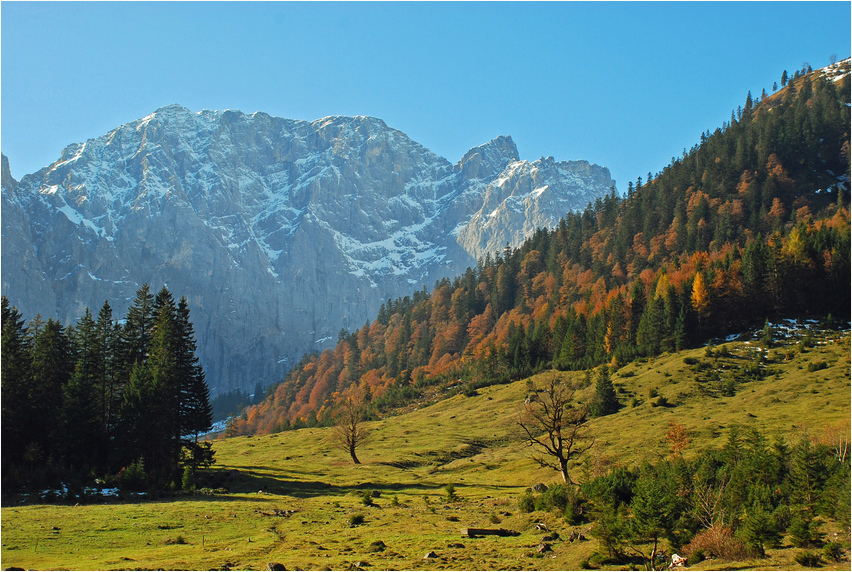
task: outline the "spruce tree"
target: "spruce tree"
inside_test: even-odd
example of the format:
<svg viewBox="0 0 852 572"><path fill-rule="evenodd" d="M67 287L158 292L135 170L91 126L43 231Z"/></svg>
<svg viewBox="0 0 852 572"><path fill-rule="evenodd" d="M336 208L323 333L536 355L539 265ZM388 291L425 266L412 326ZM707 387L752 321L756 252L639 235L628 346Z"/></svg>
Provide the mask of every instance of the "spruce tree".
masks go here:
<svg viewBox="0 0 852 572"><path fill-rule="evenodd" d="M113 319L112 309L106 300L99 312L95 328L95 351L101 366L98 371L100 377L97 381L97 402L100 408L99 414L104 433L109 439L113 438L119 408L122 389L119 374L120 365L119 356L120 326Z"/></svg>
<svg viewBox="0 0 852 572"><path fill-rule="evenodd" d="M2 296L2 341L0 341L0 363L2 367L0 371L0 388L2 411L0 418L2 422L2 464L4 477L12 466L22 460L26 441L29 436L27 430L31 417L29 412L31 405L29 395L31 376L31 364L23 318L16 307L10 307L8 298Z"/></svg>
<svg viewBox="0 0 852 572"><path fill-rule="evenodd" d="M600 366L597 371L597 376L595 388L595 393L590 406L590 411L593 417L600 417L617 412L620 406L610 375L609 370L607 366Z"/></svg>
<svg viewBox="0 0 852 572"><path fill-rule="evenodd" d="M212 409L209 398L209 391L203 370L195 354L196 346L193 327L189 318L190 312L186 298L182 297L178 305L176 317L177 346L176 351L176 363L180 386L180 433L182 437L193 436L191 441L184 444L192 443L194 454L197 450L198 434L209 430L212 424Z"/></svg>
<svg viewBox="0 0 852 572"><path fill-rule="evenodd" d="M72 351L64 328L60 322L50 318L38 333L31 348L32 362L32 384L30 393L31 411L31 418L27 424L29 439L38 445L47 456L60 457L63 447L62 427L60 423L63 389L70 379L73 368Z"/></svg>
<svg viewBox="0 0 852 572"><path fill-rule="evenodd" d="M107 456L105 435L99 422L96 388L101 377L100 370L103 365L98 356L97 347L96 325L87 307L83 316L78 322L72 338L76 360L71 378L63 389L61 417L63 440L63 455L67 467L73 467L78 469L102 468Z"/></svg>

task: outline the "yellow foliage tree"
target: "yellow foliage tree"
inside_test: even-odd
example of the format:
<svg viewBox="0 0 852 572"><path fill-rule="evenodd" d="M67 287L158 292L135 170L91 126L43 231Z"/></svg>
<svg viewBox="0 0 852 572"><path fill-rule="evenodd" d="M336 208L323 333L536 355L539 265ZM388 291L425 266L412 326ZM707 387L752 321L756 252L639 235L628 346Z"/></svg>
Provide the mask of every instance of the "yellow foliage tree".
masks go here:
<svg viewBox="0 0 852 572"><path fill-rule="evenodd" d="M691 298L691 302L693 307L700 317L707 316L709 309L710 298L702 273L697 272L693 284L693 288Z"/></svg>

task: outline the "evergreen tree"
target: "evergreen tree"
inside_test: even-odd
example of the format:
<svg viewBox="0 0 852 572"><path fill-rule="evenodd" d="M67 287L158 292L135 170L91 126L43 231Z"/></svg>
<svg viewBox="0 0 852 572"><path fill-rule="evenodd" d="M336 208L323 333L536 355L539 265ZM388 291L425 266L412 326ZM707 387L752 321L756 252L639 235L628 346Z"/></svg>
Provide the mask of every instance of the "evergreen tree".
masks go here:
<svg viewBox="0 0 852 572"><path fill-rule="evenodd" d="M590 411L593 417L600 417L617 412L620 406L610 375L608 366L602 366L598 368L595 389L595 394L590 405Z"/></svg>
<svg viewBox="0 0 852 572"><path fill-rule="evenodd" d="M97 381L97 402L100 407L99 415L103 433L110 440L114 439L116 422L121 403L122 386L120 382L120 363L119 348L121 329L117 322L113 321L112 307L105 301L99 312L97 321L95 325L95 352L100 365L98 372L100 377Z"/></svg>
<svg viewBox="0 0 852 572"><path fill-rule="evenodd" d="M72 350L64 328L60 322L49 319L36 335L31 351L32 361L32 384L29 397L31 405L31 418L28 424L29 440L36 443L47 456L55 453L56 458L61 456L63 438L61 422L61 410L63 395L63 389L70 379L73 368Z"/></svg>
<svg viewBox="0 0 852 572"><path fill-rule="evenodd" d="M198 434L209 430L212 424L212 409L209 397L209 391L203 370L196 355L196 344L193 327L189 318L190 312L186 298L182 297L178 305L176 317L177 344L176 353L176 363L180 386L180 405L179 409L180 425L180 434L184 439L184 445L190 448L193 474L203 451L198 446ZM259 384L255 392L261 391ZM187 439L192 434L192 440Z"/></svg>
<svg viewBox="0 0 852 572"><path fill-rule="evenodd" d="M2 464L4 477L15 463L22 461L25 446L28 441L31 418L30 410L32 406L29 394L31 383L31 364L23 318L15 307L10 307L8 298L2 296L2 341L0 341L0 357L2 386L0 388L2 411L0 415L2 422Z"/></svg>
<svg viewBox="0 0 852 572"><path fill-rule="evenodd" d="M149 347L151 334L154 324L154 297L151 293L146 282L137 292L136 296L129 309L122 333L122 347L124 375L128 376L134 363L143 363L147 357L147 348Z"/></svg>
<svg viewBox="0 0 852 572"><path fill-rule="evenodd" d="M107 457L105 437L99 420L96 396L96 389L102 376L101 369L103 365L98 354L96 325L88 307L74 330L72 339L76 361L71 379L63 388L61 419L64 439L63 454L67 466L79 469L90 468L102 468Z"/></svg>

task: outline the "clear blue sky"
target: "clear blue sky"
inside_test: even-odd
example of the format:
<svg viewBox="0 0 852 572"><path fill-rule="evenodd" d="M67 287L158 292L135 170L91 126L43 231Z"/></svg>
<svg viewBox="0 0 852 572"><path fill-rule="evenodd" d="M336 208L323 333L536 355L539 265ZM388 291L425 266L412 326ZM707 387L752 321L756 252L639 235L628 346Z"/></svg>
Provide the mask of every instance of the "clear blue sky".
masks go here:
<svg viewBox="0 0 852 572"><path fill-rule="evenodd" d="M629 180L663 169L675 155L696 143L704 130L719 127L751 91L755 96L808 61L815 69L828 64L832 53L842 59L850 56L850 2L782 2L646 3L634 2L460 3L94 2L1 2L2 21L1 144L17 179L55 161L67 144L98 136L173 102L193 109L233 109L310 120L330 115L374 115L454 163L469 149L500 135L512 135L524 160L552 155L558 160L585 160L609 167L623 193Z"/></svg>

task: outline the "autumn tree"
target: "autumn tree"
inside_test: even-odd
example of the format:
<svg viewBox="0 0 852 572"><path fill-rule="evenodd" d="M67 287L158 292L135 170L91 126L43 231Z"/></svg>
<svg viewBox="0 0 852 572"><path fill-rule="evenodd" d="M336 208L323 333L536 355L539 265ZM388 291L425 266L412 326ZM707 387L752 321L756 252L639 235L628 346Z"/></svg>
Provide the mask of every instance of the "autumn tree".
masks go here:
<svg viewBox="0 0 852 572"><path fill-rule="evenodd" d="M347 397L340 406L335 419L336 423L332 433L332 438L337 445L349 453L354 464L361 464L356 454L356 448L364 443L368 437L368 431L363 422L365 407L363 396L357 394Z"/></svg>
<svg viewBox="0 0 852 572"><path fill-rule="evenodd" d="M563 481L568 484L572 484L568 469L568 463L590 449L593 444L593 439L589 439L585 431L590 410L585 406L581 407L571 404L575 389L553 372L546 379L544 389L535 391L524 403L524 408L519 419L519 424L527 436L527 444L538 448L541 454L535 456L535 460L542 466L560 471Z"/></svg>
<svg viewBox="0 0 852 572"><path fill-rule="evenodd" d="M671 450L671 456L673 459L681 457L683 452L690 444L691 440L688 429L682 424L672 419L666 433L666 438Z"/></svg>

